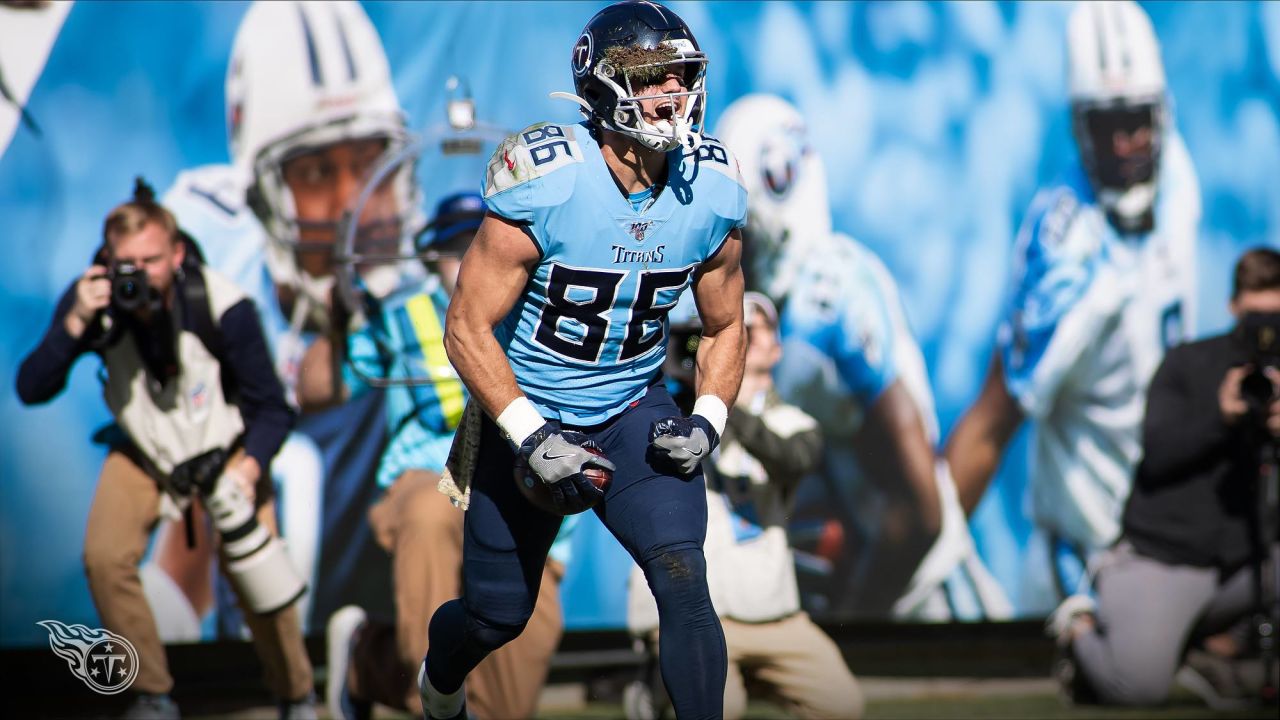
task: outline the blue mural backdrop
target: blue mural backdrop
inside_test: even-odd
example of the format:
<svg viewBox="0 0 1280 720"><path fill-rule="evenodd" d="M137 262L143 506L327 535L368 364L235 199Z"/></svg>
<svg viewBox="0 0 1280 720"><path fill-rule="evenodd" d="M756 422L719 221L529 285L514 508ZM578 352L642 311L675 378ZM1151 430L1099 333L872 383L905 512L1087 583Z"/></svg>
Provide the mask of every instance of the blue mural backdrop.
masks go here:
<svg viewBox="0 0 1280 720"><path fill-rule="evenodd" d="M1034 190L1074 160L1064 90L1064 3L674 3L709 55L709 122L732 100L749 92L774 92L794 102L808 118L816 147L826 160L835 225L878 252L898 281L929 367L944 434L976 394L992 349L1014 234ZM0 217L4 218L7 258L0 288L0 375L11 389L18 365L46 329L59 292L89 263L105 212L124 198L137 173L164 189L184 167L228 161L223 84L231 44L244 3L75 3L25 104L35 127L21 123L0 156ZM1146 4L1161 42L1178 125L1199 173L1205 206L1199 248L1199 334L1224 329L1230 265L1245 246L1280 243L1280 3L1203 3ZM97 623L80 564L84 525L103 453L88 438L110 419L101 400L95 360L78 364L61 398L39 409L22 408L11 390L0 394L0 645L44 643L37 619ZM483 120L516 129L540 120L575 121L575 106L547 98L549 91L572 90L568 56L584 22L602 3L365 3L385 45L401 100L415 128L443 122L448 76L465 76ZM1025 446L1013 445L995 483L971 522L980 552L1022 613L1043 610L1018 601L1030 529L1024 498ZM575 558L564 587L568 627L622 627L627 559L593 520L574 533ZM443 162L423 169L428 208L442 195L479 184L479 163Z"/></svg>

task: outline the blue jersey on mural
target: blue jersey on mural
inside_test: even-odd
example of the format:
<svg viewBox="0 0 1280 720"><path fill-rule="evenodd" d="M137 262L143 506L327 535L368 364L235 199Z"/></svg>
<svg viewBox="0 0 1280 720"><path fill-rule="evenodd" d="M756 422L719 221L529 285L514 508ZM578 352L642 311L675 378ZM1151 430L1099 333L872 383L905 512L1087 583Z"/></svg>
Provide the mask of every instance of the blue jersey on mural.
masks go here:
<svg viewBox="0 0 1280 720"><path fill-rule="evenodd" d="M666 352L667 315L700 267L718 251L728 233L745 221L746 197L735 162L722 144L708 137L695 153L670 152L666 185L649 204L636 208L611 184L603 156L586 125L537 124L509 138L494 152L485 181L485 200L493 213L524 225L542 254L525 294L497 330L521 389L544 415L575 425L591 425L604 421L641 396L656 378Z"/></svg>

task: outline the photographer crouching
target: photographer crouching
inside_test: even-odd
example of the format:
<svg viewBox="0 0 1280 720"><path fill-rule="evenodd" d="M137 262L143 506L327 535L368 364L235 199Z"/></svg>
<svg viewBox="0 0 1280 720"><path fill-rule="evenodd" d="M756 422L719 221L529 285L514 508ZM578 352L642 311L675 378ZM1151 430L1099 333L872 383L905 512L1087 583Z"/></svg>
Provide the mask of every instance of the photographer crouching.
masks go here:
<svg viewBox="0 0 1280 720"><path fill-rule="evenodd" d="M139 177L132 200L112 209L103 226L103 245L92 265L62 296L49 331L20 367L16 389L24 404L44 403L59 394L76 359L89 351L100 355L104 366L104 399L127 439L111 449L102 469L85 530L84 561L92 598L105 627L129 640L138 652L138 674L131 688L137 695L125 718L177 718L180 712L169 696L173 684L153 613L146 600L138 570L151 533L162 515L176 519L187 510L188 544L195 539L189 505L198 496L219 532L221 564L238 596L271 689L280 700L281 718L314 718L313 679L294 602L306 589L277 535L269 465L293 423L293 413L285 401L254 305L232 282L203 266L196 243L178 228L171 212L155 202L152 190Z"/></svg>
<svg viewBox="0 0 1280 720"><path fill-rule="evenodd" d="M1261 247L1245 253L1237 263L1230 309L1238 323L1231 332L1170 349L1150 385L1143 431L1143 456L1123 517L1123 535L1097 568L1097 601L1079 595L1068 598L1050 620L1064 654L1056 670L1074 699L1108 704L1149 705L1166 701L1175 680L1219 709L1255 701L1275 703L1274 627L1276 606L1276 451L1280 426L1280 251Z"/></svg>

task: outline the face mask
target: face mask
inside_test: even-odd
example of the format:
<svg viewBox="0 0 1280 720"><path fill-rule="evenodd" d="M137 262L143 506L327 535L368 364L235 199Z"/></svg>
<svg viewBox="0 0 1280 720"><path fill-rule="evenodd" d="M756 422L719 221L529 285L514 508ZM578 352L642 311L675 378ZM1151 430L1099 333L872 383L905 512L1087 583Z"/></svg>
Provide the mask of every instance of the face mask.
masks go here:
<svg viewBox="0 0 1280 720"><path fill-rule="evenodd" d="M1109 190L1124 191L1136 185L1153 181L1158 148L1155 105L1146 104L1141 106L1113 108L1097 108L1084 111L1083 122L1092 150L1094 172L1099 185Z"/></svg>

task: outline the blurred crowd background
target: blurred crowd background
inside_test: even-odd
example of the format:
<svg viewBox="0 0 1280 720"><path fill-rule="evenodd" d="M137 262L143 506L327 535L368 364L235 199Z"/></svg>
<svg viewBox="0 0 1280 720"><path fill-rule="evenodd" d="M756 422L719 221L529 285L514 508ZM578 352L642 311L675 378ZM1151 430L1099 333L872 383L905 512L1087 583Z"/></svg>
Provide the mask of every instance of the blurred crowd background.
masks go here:
<svg viewBox="0 0 1280 720"><path fill-rule="evenodd" d="M697 35L711 61L707 86L711 127L729 101L751 92L773 92L794 102L808 119L814 143L826 162L835 227L865 243L883 259L899 284L928 365L944 436L976 393L988 363L1006 291L1014 236L1034 191L1075 161L1065 94L1064 35L1069 3L913 2L671 2ZM17 104L0 101L0 205L8 254L0 287L0 375L9 389L21 358L42 336L60 293L98 248L101 219L139 173L159 188L168 187L183 168L228 161L224 83L231 43L245 3L68 3L54 34L23 33L15 11L0 8L0 38L22 38L0 48L0 68ZM1280 243L1280 2L1144 3L1161 41L1175 119L1199 175L1204 211L1200 231L1197 336L1225 330L1231 264L1245 247ZM80 561L85 518L104 451L88 438L109 420L92 363L78 365L65 399L35 410L22 409L11 390L0 397L0 646L43 644L40 618L96 623ZM425 131L444 122L448 78L459 76L485 122L515 130L539 120L576 121L576 107L547 98L551 91L572 89L568 57L584 21L604 3L366 3L365 7L381 35L410 126ZM1052 609L1020 592L1031 573L1024 441L1018 441L971 523L980 553L1023 616L1039 616ZM628 559L591 517L575 538L573 562L563 588L567 628L622 628ZM427 206L460 189L478 189L483 160L429 157L419 167Z"/></svg>

